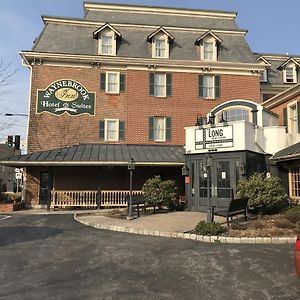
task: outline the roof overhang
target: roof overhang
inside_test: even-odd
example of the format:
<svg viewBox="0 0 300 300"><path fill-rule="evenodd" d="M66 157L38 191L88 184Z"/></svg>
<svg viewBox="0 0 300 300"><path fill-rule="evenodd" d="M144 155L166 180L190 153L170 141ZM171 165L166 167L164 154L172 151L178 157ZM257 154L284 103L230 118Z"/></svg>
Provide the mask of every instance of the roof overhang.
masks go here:
<svg viewBox="0 0 300 300"><path fill-rule="evenodd" d="M151 42L154 36L160 33L161 33L165 34L168 38L169 42L175 40L175 37L171 34L165 29L163 27L159 27L158 29L153 32L147 37L147 41L150 42Z"/></svg>
<svg viewBox="0 0 300 300"><path fill-rule="evenodd" d="M195 41L195 44L198 45L200 44L202 40L206 38L208 36L210 36L214 38L218 44L220 44L224 41L222 39L218 37L215 33L210 30L206 32Z"/></svg>
<svg viewBox="0 0 300 300"><path fill-rule="evenodd" d="M283 63L276 69L281 70L284 68L284 67L290 63L292 63L299 67L300 67L300 64L292 57L291 57Z"/></svg>
<svg viewBox="0 0 300 300"><path fill-rule="evenodd" d="M122 34L111 25L108 22L106 23L102 26L97 29L97 30L93 32L93 37L94 39L98 39L98 37L99 33L105 29L109 28L110 30L114 32L116 37L119 38L123 37L122 36Z"/></svg>

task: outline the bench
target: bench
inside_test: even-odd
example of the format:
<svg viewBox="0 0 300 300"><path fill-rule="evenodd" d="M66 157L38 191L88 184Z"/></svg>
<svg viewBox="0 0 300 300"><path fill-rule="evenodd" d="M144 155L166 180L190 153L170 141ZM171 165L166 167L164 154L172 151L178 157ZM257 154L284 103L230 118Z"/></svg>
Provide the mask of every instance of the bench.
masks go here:
<svg viewBox="0 0 300 300"><path fill-rule="evenodd" d="M132 195L132 205L137 207L136 208L138 217L140 216L140 208L143 208L143 211L145 214L147 206L148 207L153 207L155 214L155 205L146 205L146 201L142 194L135 194L137 195ZM129 208L130 195L128 195L127 197L126 195L127 202Z"/></svg>
<svg viewBox="0 0 300 300"><path fill-rule="evenodd" d="M231 217L231 221L233 216L241 214L244 214L245 218L245 221L247 221L247 205L248 199L244 198L240 198L236 199L233 199L231 200L228 208L226 209L215 210L214 213L214 215L226 217L227 221L227 226L229 226L229 217Z"/></svg>

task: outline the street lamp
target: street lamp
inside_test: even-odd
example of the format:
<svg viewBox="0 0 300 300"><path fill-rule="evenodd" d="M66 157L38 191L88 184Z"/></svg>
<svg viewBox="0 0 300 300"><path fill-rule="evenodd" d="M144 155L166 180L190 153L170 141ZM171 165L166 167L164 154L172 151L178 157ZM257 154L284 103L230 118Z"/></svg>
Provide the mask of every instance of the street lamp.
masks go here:
<svg viewBox="0 0 300 300"><path fill-rule="evenodd" d="M133 172L135 168L135 162L133 158L131 157L130 161L128 163L128 168L130 175L130 186L129 203L127 219L129 220L133 219L133 214L132 197L132 178Z"/></svg>

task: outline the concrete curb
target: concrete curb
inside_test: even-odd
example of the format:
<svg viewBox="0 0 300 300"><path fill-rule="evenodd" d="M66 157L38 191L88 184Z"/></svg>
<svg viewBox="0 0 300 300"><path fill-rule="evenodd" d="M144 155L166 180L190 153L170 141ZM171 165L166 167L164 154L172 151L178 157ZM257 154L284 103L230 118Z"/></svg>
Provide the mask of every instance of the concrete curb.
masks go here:
<svg viewBox="0 0 300 300"><path fill-rule="evenodd" d="M74 213L74 219L79 222L85 225L99 229L130 233L135 234L156 236L174 238L178 238L187 239L204 242L211 243L223 243L246 244L292 244L296 242L296 237L241 237L212 236L196 235L197 234L174 232L169 232L154 230L136 229L132 227L111 225L91 224L87 222L83 221L78 218L79 213Z"/></svg>

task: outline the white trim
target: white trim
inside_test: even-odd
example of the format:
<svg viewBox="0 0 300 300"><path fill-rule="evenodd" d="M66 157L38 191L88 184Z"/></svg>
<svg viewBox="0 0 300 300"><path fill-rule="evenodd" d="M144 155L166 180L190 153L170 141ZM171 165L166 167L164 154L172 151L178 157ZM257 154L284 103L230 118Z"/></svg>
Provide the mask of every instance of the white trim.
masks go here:
<svg viewBox="0 0 300 300"><path fill-rule="evenodd" d="M154 72L154 97L161 98L166 98L167 94L167 78L166 73L158 72ZM164 91L163 95L156 95L157 87L156 89L157 85L155 85L155 77L159 75L164 75Z"/></svg>
<svg viewBox="0 0 300 300"><path fill-rule="evenodd" d="M283 72L283 79L284 83L297 83L297 69L295 64L291 62L291 63L288 64L284 67ZM288 81L287 78L287 74L286 70L288 69L292 69L292 74L293 78L291 79L294 81Z"/></svg>
<svg viewBox="0 0 300 300"><path fill-rule="evenodd" d="M116 35L112 30L108 30L104 29L100 34L99 32L98 45L98 54L108 56L115 56L116 54ZM111 39L111 46L112 48L111 53L103 53L103 37L110 37Z"/></svg>
<svg viewBox="0 0 300 300"><path fill-rule="evenodd" d="M107 141L119 141L119 119L104 119L105 125L104 136L104 140ZM114 139L108 139L108 128L107 123L109 122L113 122L111 121L115 122L116 126L116 138Z"/></svg>
<svg viewBox="0 0 300 300"><path fill-rule="evenodd" d="M120 92L120 72L115 72L107 71L106 73L105 88L105 92L109 94L119 94ZM112 92L109 91L109 75L116 75L117 77L117 90Z"/></svg>
<svg viewBox="0 0 300 300"><path fill-rule="evenodd" d="M153 141L158 142L165 142L166 140L166 117L160 116L154 116L153 119ZM159 120L157 119L163 119L164 124L164 128L163 139L155 139L155 130L158 130L155 127L155 120Z"/></svg>
<svg viewBox="0 0 300 300"><path fill-rule="evenodd" d="M297 104L298 100L296 100L287 104L287 124L288 132L286 133L293 134L298 134L298 121ZM294 123L292 127L292 123L291 108L294 107L295 107L295 111L296 123L295 125ZM294 130L295 131L290 130L293 128Z"/></svg>
<svg viewBox="0 0 300 300"><path fill-rule="evenodd" d="M200 44L200 59L204 61L217 61L217 44L216 39L212 36L207 36L203 38ZM212 44L212 59L206 59L205 56L205 44Z"/></svg>
<svg viewBox="0 0 300 300"><path fill-rule="evenodd" d="M238 13L234 12L217 11L209 10L193 10L176 8L158 7L141 6L135 5L110 4L92 3L84 3L84 9L86 13L89 10L96 10L120 11L140 13L157 14L161 15L163 14L185 16L202 16L218 18L224 18L235 19Z"/></svg>
<svg viewBox="0 0 300 300"><path fill-rule="evenodd" d="M169 48L170 46L168 40L168 36L165 34L156 34L152 39L152 58L169 58ZM163 56L157 56L156 53L157 40L165 42L164 43L165 51L165 55Z"/></svg>

